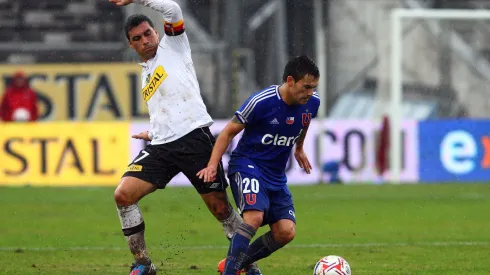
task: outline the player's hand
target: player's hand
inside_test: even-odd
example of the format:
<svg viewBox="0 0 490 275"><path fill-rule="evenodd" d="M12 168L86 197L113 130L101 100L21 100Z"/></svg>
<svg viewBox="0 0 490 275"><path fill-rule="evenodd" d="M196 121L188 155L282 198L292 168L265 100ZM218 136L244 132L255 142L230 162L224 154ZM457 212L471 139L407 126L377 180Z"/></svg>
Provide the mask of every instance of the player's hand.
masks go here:
<svg viewBox="0 0 490 275"><path fill-rule="evenodd" d="M134 1L132 0L109 0L109 2L113 3L119 6L125 6L132 3Z"/></svg>
<svg viewBox="0 0 490 275"><path fill-rule="evenodd" d="M147 141L151 141L151 139L150 139L148 131L147 131L134 135L132 135L132 138L137 139L141 139Z"/></svg>
<svg viewBox="0 0 490 275"><path fill-rule="evenodd" d="M217 171L217 167L207 165L209 166L201 170L196 174L199 178L199 179L203 179L204 182L211 182L215 180L216 179Z"/></svg>
<svg viewBox="0 0 490 275"><path fill-rule="evenodd" d="M294 155L299 165L302 169L304 169L307 174L310 174L312 167L310 163L306 154L302 148L300 149L296 149L294 153Z"/></svg>

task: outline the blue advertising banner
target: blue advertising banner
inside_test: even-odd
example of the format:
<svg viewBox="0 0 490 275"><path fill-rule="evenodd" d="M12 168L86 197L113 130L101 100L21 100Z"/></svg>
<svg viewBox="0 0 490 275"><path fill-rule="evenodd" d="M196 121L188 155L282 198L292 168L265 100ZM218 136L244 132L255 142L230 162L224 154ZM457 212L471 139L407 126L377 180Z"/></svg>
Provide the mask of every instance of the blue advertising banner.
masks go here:
<svg viewBox="0 0 490 275"><path fill-rule="evenodd" d="M419 123L419 177L422 182L447 182L454 181L477 182L490 182L490 120L440 120L436 121L423 121Z"/></svg>

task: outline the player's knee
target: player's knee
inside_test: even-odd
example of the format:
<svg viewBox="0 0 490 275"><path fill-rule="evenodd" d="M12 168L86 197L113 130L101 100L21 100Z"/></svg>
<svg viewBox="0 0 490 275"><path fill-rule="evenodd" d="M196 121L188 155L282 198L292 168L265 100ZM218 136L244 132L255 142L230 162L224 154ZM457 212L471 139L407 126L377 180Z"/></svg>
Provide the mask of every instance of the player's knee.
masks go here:
<svg viewBox="0 0 490 275"><path fill-rule="evenodd" d="M137 178L131 177L123 177L120 182L114 193L114 198L117 205L124 206L128 206L137 203L140 199L149 194L155 191L157 187L148 182L142 180Z"/></svg>
<svg viewBox="0 0 490 275"><path fill-rule="evenodd" d="M128 206L133 204L135 203L129 191L119 186L117 187L114 193L114 199L117 205L122 206Z"/></svg>
<svg viewBox="0 0 490 275"><path fill-rule="evenodd" d="M292 225L282 226L277 229L273 234L275 240L283 245L285 245L289 243L294 239L295 235L295 226L293 223Z"/></svg>

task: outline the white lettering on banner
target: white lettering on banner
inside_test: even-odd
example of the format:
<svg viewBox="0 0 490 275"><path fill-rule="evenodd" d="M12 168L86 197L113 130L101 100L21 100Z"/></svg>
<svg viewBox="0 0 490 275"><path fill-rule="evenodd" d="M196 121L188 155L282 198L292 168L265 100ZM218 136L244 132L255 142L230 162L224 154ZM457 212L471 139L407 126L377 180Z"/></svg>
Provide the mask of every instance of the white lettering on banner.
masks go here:
<svg viewBox="0 0 490 275"><path fill-rule="evenodd" d="M323 135L320 134L319 121L313 119L309 127L304 145L304 149L313 167L312 173L308 175L299 166L292 155L286 169L289 184L313 184L318 182L323 165L327 162L333 161L340 162L339 176L345 182L372 182L377 178L375 161L376 157L376 136L381 126L381 122L358 120L335 121L323 120ZM416 183L418 179L418 141L417 122L411 120L402 122L403 136L403 152L402 159L403 167L401 177L403 182ZM295 138L270 135L262 137L263 144L275 144L281 146L291 146L296 142ZM229 157L236 146L241 135L240 133L232 142L222 159L225 170L227 169ZM131 142L131 161L144 147L144 143L140 140L133 140ZM210 128L213 135L217 136L229 121L226 120L216 120ZM188 179L180 173L171 181L170 185L183 185L190 186ZM150 126L146 123L134 123L131 127L131 133L146 131ZM323 138L323 152L318 151L320 138ZM385 179L389 180L390 174L386 172ZM325 180L329 175L325 174Z"/></svg>
<svg viewBox="0 0 490 275"><path fill-rule="evenodd" d="M475 158L477 155L477 145L473 136L469 132L461 130L448 132L440 144L440 159L442 164L446 170L454 174L465 174L469 173L475 169Z"/></svg>

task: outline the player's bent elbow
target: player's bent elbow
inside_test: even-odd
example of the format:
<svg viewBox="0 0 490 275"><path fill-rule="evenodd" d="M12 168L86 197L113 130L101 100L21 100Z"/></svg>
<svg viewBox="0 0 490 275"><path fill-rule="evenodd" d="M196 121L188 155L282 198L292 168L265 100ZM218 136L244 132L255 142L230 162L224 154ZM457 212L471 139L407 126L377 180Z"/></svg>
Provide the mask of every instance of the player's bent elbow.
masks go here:
<svg viewBox="0 0 490 275"><path fill-rule="evenodd" d="M180 6L177 2L173 1L170 1L169 3L169 7L168 9L170 10L172 14L177 15L180 17L182 16L182 11ZM173 22L171 23L176 23L174 22Z"/></svg>
<svg viewBox="0 0 490 275"><path fill-rule="evenodd" d="M174 12L181 12L181 8L179 4L175 1L172 1L171 5Z"/></svg>

